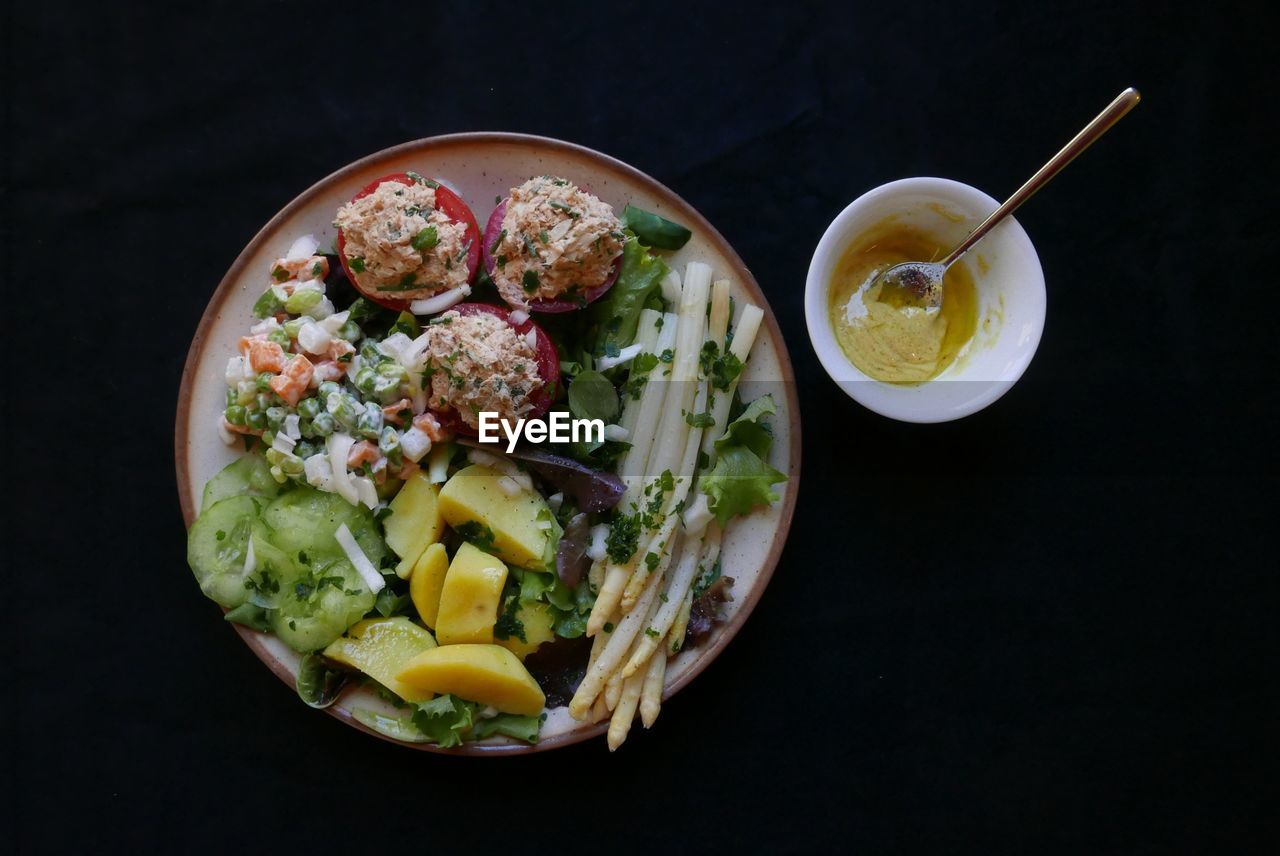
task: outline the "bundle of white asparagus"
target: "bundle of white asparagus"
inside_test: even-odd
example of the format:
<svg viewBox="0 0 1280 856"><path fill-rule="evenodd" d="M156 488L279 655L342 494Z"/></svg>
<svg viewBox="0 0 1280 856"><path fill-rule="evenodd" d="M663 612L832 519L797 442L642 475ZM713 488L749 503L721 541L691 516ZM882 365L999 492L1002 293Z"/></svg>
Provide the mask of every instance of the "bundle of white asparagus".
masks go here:
<svg viewBox="0 0 1280 856"><path fill-rule="evenodd" d="M667 665L683 643L697 579L717 562L722 533L694 479L700 458L705 464L713 457L715 441L724 433L738 375L717 388L707 374L704 350L724 355L730 328L732 306L729 281L711 282L712 271L707 265L695 262L688 264L683 281L673 270L662 283L663 296L677 312L643 310L637 332L638 352L662 358L645 375L633 368L631 388L640 394L627 399L621 422L631 444L619 467L628 487L617 509L641 520L635 550L625 559L616 552L592 565L591 580L599 591L586 631L594 640L586 673L569 706L572 716L597 722L609 717L608 744L612 752L625 741L637 710L646 729L659 714ZM734 322L728 352L745 365L764 315L758 306L742 305ZM637 356L636 368L655 361Z"/></svg>

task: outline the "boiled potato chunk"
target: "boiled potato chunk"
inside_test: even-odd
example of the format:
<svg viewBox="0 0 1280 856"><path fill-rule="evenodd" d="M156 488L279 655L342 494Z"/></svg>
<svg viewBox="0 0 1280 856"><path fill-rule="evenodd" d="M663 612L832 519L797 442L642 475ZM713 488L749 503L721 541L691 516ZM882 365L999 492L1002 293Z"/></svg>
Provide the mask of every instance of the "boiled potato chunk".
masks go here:
<svg viewBox="0 0 1280 856"><path fill-rule="evenodd" d="M494 642L493 629L497 619L501 596L509 571L502 561L468 543L464 543L456 553L445 574L435 626L437 641L442 645L465 643L490 643Z"/></svg>
<svg viewBox="0 0 1280 856"><path fill-rule="evenodd" d="M549 604L539 602L532 603L528 602L521 604L515 616L523 625L525 641L514 635L506 639L496 639L495 642L513 653L523 661L530 654L537 650L540 645L554 639L554 617Z"/></svg>
<svg viewBox="0 0 1280 856"><path fill-rule="evenodd" d="M430 482L428 476L422 472L418 472L408 479L390 503L391 514L384 523L385 541L402 560L397 567L396 572L402 579L408 577L415 563L427 546L439 541L443 528L443 521L440 515L438 497L438 487Z"/></svg>
<svg viewBox="0 0 1280 856"><path fill-rule="evenodd" d="M501 646L489 644L460 644L443 646L422 652L406 665L398 675L399 681L423 693L453 694L463 699L494 707L501 712L522 715L538 715L545 705L545 695L537 683L514 654Z"/></svg>
<svg viewBox="0 0 1280 856"><path fill-rule="evenodd" d="M410 580L410 593L411 599L423 622L429 627L436 628L442 590L449 565L449 560L443 544L437 543L428 546L414 565Z"/></svg>
<svg viewBox="0 0 1280 856"><path fill-rule="evenodd" d="M414 657L437 646L430 633L404 617L400 617L367 619L354 624L344 636L337 639L323 650L326 657L354 668L368 675L406 701L416 702L429 700L433 695L397 681L397 675Z"/></svg>
<svg viewBox="0 0 1280 856"><path fill-rule="evenodd" d="M439 494L439 508L444 520L466 540L475 541L487 547L490 539L493 552L501 559L518 567L544 571L554 559L555 529L540 528L539 522L555 520L544 499L534 491L522 490L510 491L510 478L498 471L479 465L471 465L461 470L445 483Z"/></svg>

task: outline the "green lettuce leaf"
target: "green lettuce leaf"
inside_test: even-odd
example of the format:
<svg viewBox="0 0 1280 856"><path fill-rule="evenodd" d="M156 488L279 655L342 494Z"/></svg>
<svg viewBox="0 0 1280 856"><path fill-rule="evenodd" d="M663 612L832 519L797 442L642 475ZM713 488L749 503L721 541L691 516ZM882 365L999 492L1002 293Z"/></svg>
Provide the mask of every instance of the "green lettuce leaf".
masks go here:
<svg viewBox="0 0 1280 856"><path fill-rule="evenodd" d="M771 395L763 395L748 404L741 415L727 426L725 435L715 442L718 451L735 444L747 447L758 457L762 458L766 457L773 441L772 431L768 424L760 421L763 417L776 414L777 409Z"/></svg>
<svg viewBox="0 0 1280 856"><path fill-rule="evenodd" d="M669 270L663 259L653 255L633 236L625 242L620 272L616 282L604 296L591 305L588 318L595 329L591 351L598 356L630 345L635 337L640 313L653 295L659 293L660 283Z"/></svg>
<svg viewBox="0 0 1280 856"><path fill-rule="evenodd" d="M776 413L776 406L771 396L765 395L751 402L740 416L727 426L725 436L716 442L716 456L713 468L699 478L699 489L707 495L709 507L722 526L735 515L745 515L758 506L767 506L780 497L770 486L787 480L786 476L765 462L773 440L769 426L761 421L763 417Z"/></svg>
<svg viewBox="0 0 1280 856"><path fill-rule="evenodd" d="M482 740L496 733L529 743L537 743L540 729L545 714L524 716L512 714L500 714L491 718L478 720L472 730L471 739Z"/></svg>
<svg viewBox="0 0 1280 856"><path fill-rule="evenodd" d="M431 741L443 748L448 748L460 745L469 735L473 725L477 708L476 704L459 699L452 695L444 695L418 705L412 716L413 724Z"/></svg>

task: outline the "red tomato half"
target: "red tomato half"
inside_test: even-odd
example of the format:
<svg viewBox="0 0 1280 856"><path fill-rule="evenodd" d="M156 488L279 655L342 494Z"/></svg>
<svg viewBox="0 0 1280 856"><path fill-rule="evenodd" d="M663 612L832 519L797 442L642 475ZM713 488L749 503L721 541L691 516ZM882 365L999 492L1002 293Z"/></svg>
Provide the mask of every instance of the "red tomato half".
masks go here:
<svg viewBox="0 0 1280 856"><path fill-rule="evenodd" d="M464 225L466 229L465 240L470 241L467 258L468 272L467 283L474 283L480 260L481 240L479 228L473 212L461 198L442 184L435 186L436 206L450 221ZM391 298L374 293L362 286L357 274L351 270L344 250L345 242L343 232L339 230L336 247L339 259L348 279L359 292L373 302L395 311L409 311L410 300ZM355 201L372 194L380 184L391 181L410 186L415 182L407 173L395 173L375 180L366 186L351 199Z"/></svg>
<svg viewBox="0 0 1280 856"><path fill-rule="evenodd" d="M549 336L533 320L527 320L520 324L513 323L511 319L512 311L506 308L482 303L462 303L450 308L465 316L490 314L508 323L518 335L525 336L530 330L534 331L536 341L535 354L539 375L545 383L529 396L533 408L524 418L539 418L546 414L552 403L560 380L559 359L555 346ZM478 432L460 418L454 410L436 411L441 418L442 423L456 433L474 437Z"/></svg>

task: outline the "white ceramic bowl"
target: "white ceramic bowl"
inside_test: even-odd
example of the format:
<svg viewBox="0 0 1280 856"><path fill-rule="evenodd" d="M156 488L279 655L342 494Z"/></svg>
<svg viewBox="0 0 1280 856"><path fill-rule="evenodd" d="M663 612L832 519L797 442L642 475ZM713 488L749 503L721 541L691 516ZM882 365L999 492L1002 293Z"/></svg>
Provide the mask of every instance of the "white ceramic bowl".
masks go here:
<svg viewBox="0 0 1280 856"><path fill-rule="evenodd" d="M923 423L949 421L974 413L995 401L1017 381L1031 361L1040 340L1046 312L1045 283L1037 255L1024 229L1011 217L995 228L960 261L971 271L979 295L978 328L968 346L951 366L931 381L915 386L889 384L869 378L851 363L837 342L828 314L828 298L832 273L846 248L861 234L890 217L936 236L946 244L957 244L1000 203L971 186L943 178L920 177L898 180L869 191L847 206L827 228L812 258L806 282L805 303L807 325L812 344L825 370L850 397L879 414L903 421Z"/></svg>

